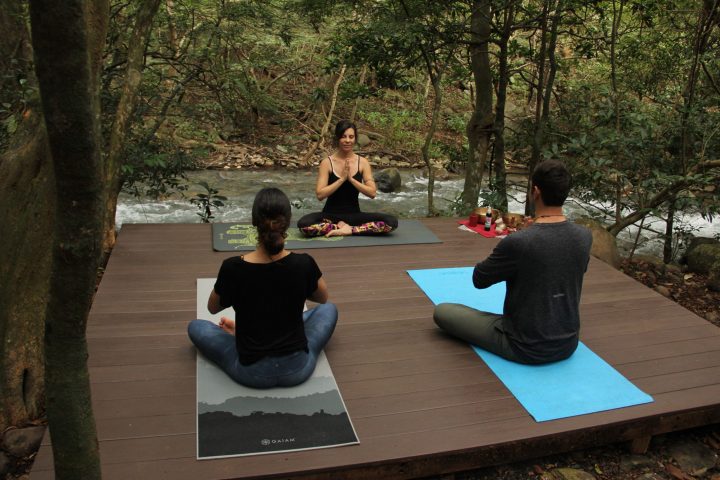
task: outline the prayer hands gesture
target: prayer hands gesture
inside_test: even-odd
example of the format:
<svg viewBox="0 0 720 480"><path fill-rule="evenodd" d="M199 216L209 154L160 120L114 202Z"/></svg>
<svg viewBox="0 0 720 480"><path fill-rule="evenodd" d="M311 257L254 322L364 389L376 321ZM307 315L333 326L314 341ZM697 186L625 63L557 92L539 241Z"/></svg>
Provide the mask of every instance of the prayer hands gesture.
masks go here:
<svg viewBox="0 0 720 480"><path fill-rule="evenodd" d="M339 164L338 173L340 179L345 180L349 180L351 177L351 158L345 159L339 158L341 159L337 159Z"/></svg>

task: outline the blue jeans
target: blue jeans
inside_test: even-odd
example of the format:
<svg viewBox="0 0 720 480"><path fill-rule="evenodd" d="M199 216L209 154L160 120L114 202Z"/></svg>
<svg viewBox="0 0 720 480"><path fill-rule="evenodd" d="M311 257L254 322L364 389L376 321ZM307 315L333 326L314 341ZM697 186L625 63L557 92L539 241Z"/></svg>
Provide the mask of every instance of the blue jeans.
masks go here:
<svg viewBox="0 0 720 480"><path fill-rule="evenodd" d="M250 365L242 365L239 360L234 336L224 331L215 323L205 320L193 320L188 327L188 334L192 342L203 355L218 366L237 383L253 388L291 387L302 383L312 375L319 355L330 338L337 322L338 314L336 306L331 303L325 303L303 313L305 333L308 343L308 353L302 350L283 356L267 356Z"/></svg>

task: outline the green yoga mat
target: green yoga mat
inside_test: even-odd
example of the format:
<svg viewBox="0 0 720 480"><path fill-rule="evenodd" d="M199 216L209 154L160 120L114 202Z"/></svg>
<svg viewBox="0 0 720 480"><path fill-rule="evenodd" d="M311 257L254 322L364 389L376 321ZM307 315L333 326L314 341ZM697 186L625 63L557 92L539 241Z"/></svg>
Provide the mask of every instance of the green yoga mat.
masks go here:
<svg viewBox="0 0 720 480"><path fill-rule="evenodd" d="M290 249L303 249L341 247L356 247L386 245L442 243L433 232L418 220L399 220L399 225L397 229L389 234L373 236L348 236L305 238L294 225L289 229L286 247ZM256 229L249 223L212 223L212 233L213 251L253 251L257 243Z"/></svg>

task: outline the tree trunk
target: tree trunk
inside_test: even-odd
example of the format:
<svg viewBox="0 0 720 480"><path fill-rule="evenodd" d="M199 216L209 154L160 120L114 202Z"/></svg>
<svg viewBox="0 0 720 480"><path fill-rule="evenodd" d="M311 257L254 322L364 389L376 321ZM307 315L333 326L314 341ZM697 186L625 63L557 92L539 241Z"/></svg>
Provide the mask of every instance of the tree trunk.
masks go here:
<svg viewBox="0 0 720 480"><path fill-rule="evenodd" d="M690 114L694 107L695 93L699 76L700 60L707 50L709 39L715 27L718 23L718 0L704 0L698 14L698 22L693 39L692 50L692 61L687 81L683 93L683 103L681 115L681 140L680 161L675 172L686 176L690 168L690 162L695 156L694 146L696 135L689 124ZM676 196L674 194L669 201L663 256L665 263L669 263L672 258L672 246Z"/></svg>
<svg viewBox="0 0 720 480"><path fill-rule="evenodd" d="M178 45L177 32L175 24L175 13L174 0L166 0L166 10L168 17L168 45L172 54L172 58L177 58L178 54ZM171 69L165 74L173 75L177 72L173 69Z"/></svg>
<svg viewBox="0 0 720 480"><path fill-rule="evenodd" d="M418 50L424 62L427 75L426 93L419 108L425 105L429 91L429 87L432 86L434 96L430 127L426 133L424 142L421 151L422 157L427 168L428 180L428 216L435 216L439 214L435 209L434 204L434 190L435 172L433 168L430 156L430 149L437 126L442 102L442 80L444 69L453 57L454 53L452 47L447 53L445 61L439 61L437 57L439 49L434 45L429 45L417 36L415 38ZM402 8L407 19L411 18L408 6L404 1L400 1Z"/></svg>
<svg viewBox="0 0 720 480"><path fill-rule="evenodd" d="M114 245L116 236L115 225L116 205L122 185L121 181L120 168L123 160L124 146L136 103L138 89L141 82L145 48L154 17L159 7L160 0L146 0L140 6L136 15L136 20L131 35L128 49L127 68L121 95L116 111L110 135L110 144L104 171L104 181L107 188L105 211L105 231L103 243L103 250L107 256Z"/></svg>
<svg viewBox="0 0 720 480"><path fill-rule="evenodd" d="M0 216L4 223L0 251L0 314L0 432L10 426L21 426L40 417L44 409L44 374L43 349L44 311L47 304L51 259L51 248L54 219L50 200L54 197L52 165L40 112L33 109L25 112L26 119L19 128L28 130L27 140L21 145L0 156Z"/></svg>
<svg viewBox="0 0 720 480"><path fill-rule="evenodd" d="M500 201L495 207L508 213L507 190L507 181L504 154L505 150L504 145L504 123L507 94L507 89L509 82L508 45L515 17L515 1L505 7L504 14L503 28L499 41L498 66L498 80L497 99L495 111L495 119L493 128L495 137L493 157L493 165L495 173L494 182L494 187Z"/></svg>
<svg viewBox="0 0 720 480"><path fill-rule="evenodd" d="M37 95L21 110L17 103L11 106L21 120L5 151L0 154L0 218L4 219L0 239L0 348L0 433L10 426L22 426L40 417L44 410L44 376L43 347L44 313L48 295L53 225L54 218L50 202L54 196L52 170L43 120ZM21 3L13 0L0 0L0 30L4 33L0 38L0 69L4 72L17 71L33 86L38 86L32 70L32 52ZM12 75L13 82L1 82L3 103L16 103L21 96L17 89L16 77ZM21 259L33 259L29 263Z"/></svg>
<svg viewBox="0 0 720 480"><path fill-rule="evenodd" d="M333 116L336 104L339 87L342 82L346 68L346 65L342 65L342 67L333 86L329 111L317 140L300 161L301 166L309 163L311 157L320 146L322 144L324 137L328 130Z"/></svg>
<svg viewBox="0 0 720 480"><path fill-rule="evenodd" d="M350 121L354 123L360 99L356 97L350 117ZM362 86L364 85L366 75L367 71L367 64L363 64L360 75L359 80L359 85Z"/></svg>
<svg viewBox="0 0 720 480"><path fill-rule="evenodd" d="M489 50L490 30L490 2L486 0L474 0L471 16L471 45L469 49L471 66L474 78L475 96L474 110L466 128L469 147L464 186L462 196L463 210L468 211L477 206L478 199L493 131L493 97L492 74L490 70Z"/></svg>
<svg viewBox="0 0 720 480"><path fill-rule="evenodd" d="M613 105L615 117L615 131L616 139L614 157L614 164L617 170L616 176L615 221L619 221L622 217L622 208L623 182L619 167L622 163L620 156L620 152L619 143L621 136L620 99L617 84L617 73L616 50L619 28L622 18L624 7L624 0L620 0L619 9L615 0L612 3L613 11L613 15L611 35L610 55L611 77L611 84L613 95Z"/></svg>
<svg viewBox="0 0 720 480"><path fill-rule="evenodd" d="M434 186L435 174L430 157L429 152L437 125L439 117L442 100L442 91L441 87L442 71L432 76L432 83L434 95L433 102L433 107L430 126L426 134L423 146L421 150L423 159L427 168L428 176L428 216L437 216L438 212L434 208Z"/></svg>
<svg viewBox="0 0 720 480"><path fill-rule="evenodd" d="M668 203L668 211L666 223L666 229L663 247L663 262L667 264L672 261L673 253L673 232L676 209L676 197L674 194Z"/></svg>
<svg viewBox="0 0 720 480"><path fill-rule="evenodd" d="M548 54L548 21L550 5L555 0L545 0L543 3L543 9L540 32L541 38L541 44L537 64L536 102L535 109L535 122L532 143L531 157L528 166L529 174L526 187L526 198L525 215L534 215L534 206L529 200L531 197L531 175L535 167L540 161L542 147L544 139L545 116L543 111L546 80L545 79L546 61Z"/></svg>
<svg viewBox="0 0 720 480"><path fill-rule="evenodd" d="M46 0L33 0L30 4L32 35L35 61L55 178L55 217L62 220L55 222L49 296L46 312L45 345L45 377L47 397L47 412L51 435L56 479L101 478L97 437L92 409L87 361L86 324L95 289L102 253L105 195L99 96L101 55L107 28L109 7L106 1L85 2L78 0L68 0L59 3Z"/></svg>

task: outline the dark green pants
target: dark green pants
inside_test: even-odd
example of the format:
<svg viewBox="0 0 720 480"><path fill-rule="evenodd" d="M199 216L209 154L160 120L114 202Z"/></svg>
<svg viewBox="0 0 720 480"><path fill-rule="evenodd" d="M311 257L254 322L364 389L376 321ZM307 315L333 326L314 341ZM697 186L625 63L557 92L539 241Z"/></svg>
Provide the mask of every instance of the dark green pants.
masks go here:
<svg viewBox="0 0 720 480"><path fill-rule="evenodd" d="M480 311L460 304L448 303L443 303L436 306L434 312L434 321L440 328L449 334L509 360L522 363L513 350L505 333L502 328L502 316L487 312Z"/></svg>

